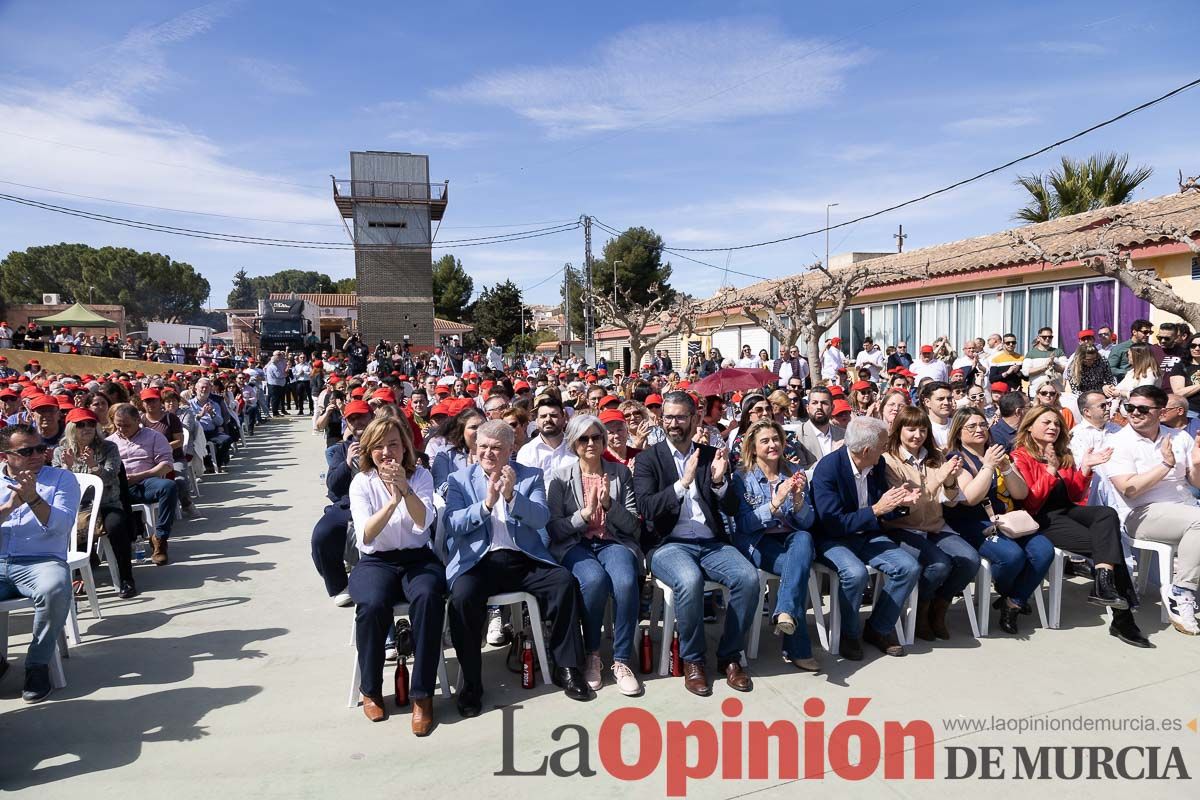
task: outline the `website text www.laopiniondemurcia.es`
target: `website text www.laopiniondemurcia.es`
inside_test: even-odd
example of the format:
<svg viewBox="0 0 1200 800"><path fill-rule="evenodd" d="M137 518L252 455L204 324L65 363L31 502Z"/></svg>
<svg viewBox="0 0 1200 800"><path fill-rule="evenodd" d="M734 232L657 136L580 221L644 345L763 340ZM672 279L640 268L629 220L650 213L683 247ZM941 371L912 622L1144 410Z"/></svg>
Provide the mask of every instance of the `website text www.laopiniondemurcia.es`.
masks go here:
<svg viewBox="0 0 1200 800"><path fill-rule="evenodd" d="M804 700L802 721L783 719L768 721L742 719L743 702L731 697L721 703L722 720L661 721L649 710L627 706L610 712L601 722L594 752L591 732L579 723L555 727L550 738L560 746L547 756L517 758L517 752L528 753L533 743L517 740L517 715L523 705L501 707L503 762L495 777L594 777L594 759L610 777L629 782L643 781L664 765L666 797L686 797L690 782L716 778L722 780L864 780L875 776L891 781L977 778L983 780L1002 778L1022 780L1084 779L1191 779L1179 748L1136 746L1116 749L1110 746L1058 747L948 747L945 773L935 773L936 739L933 726L925 720L871 722L860 718L871 698L848 698L845 720L825 721L826 703L818 697Z"/></svg>

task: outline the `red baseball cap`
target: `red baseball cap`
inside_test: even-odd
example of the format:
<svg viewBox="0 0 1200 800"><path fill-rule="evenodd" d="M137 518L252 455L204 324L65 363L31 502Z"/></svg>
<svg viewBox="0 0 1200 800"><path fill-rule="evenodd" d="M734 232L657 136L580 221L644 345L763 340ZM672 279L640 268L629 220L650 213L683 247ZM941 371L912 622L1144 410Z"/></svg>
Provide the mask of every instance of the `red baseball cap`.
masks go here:
<svg viewBox="0 0 1200 800"><path fill-rule="evenodd" d="M0 391L0 400L10 400L19 398L19 394L14 390L10 388L6 388Z"/></svg>
<svg viewBox="0 0 1200 800"><path fill-rule="evenodd" d="M433 405L430 409L429 415L431 418L435 416L450 416L450 409L445 401L439 402Z"/></svg>
<svg viewBox="0 0 1200 800"><path fill-rule="evenodd" d="M1090 329L1085 329L1080 331L1077 338L1081 341L1086 338L1095 338L1095 332Z"/></svg>
<svg viewBox="0 0 1200 800"><path fill-rule="evenodd" d="M599 416L600 421L605 424L612 422L625 422L624 416L619 410L613 409L602 410Z"/></svg>
<svg viewBox="0 0 1200 800"><path fill-rule="evenodd" d="M342 414L345 418L358 415L372 415L373 411L367 403L361 400L352 400L343 407Z"/></svg>
<svg viewBox="0 0 1200 800"><path fill-rule="evenodd" d="M71 397L67 395L58 395L53 397L61 410L70 410L76 407Z"/></svg>
<svg viewBox="0 0 1200 800"><path fill-rule="evenodd" d="M834 337L830 340L830 344L834 346L839 346L842 340L838 337Z"/></svg>
<svg viewBox="0 0 1200 800"><path fill-rule="evenodd" d="M860 380L851 385L851 390L861 392L875 388L870 381Z"/></svg>
<svg viewBox="0 0 1200 800"><path fill-rule="evenodd" d="M96 414L88 408L73 408L66 416L66 423L76 423L86 421L90 421L94 423L98 423L98 418Z"/></svg>
<svg viewBox="0 0 1200 800"><path fill-rule="evenodd" d="M853 411L850 405L846 400L838 399L833 402L832 409L832 415L836 416L840 414Z"/></svg>
<svg viewBox="0 0 1200 800"><path fill-rule="evenodd" d="M613 395L607 395L601 399L598 404L599 408L604 409L611 406L619 405L620 401L619 398Z"/></svg>
<svg viewBox="0 0 1200 800"><path fill-rule="evenodd" d="M451 393L451 387L444 385L438 385L435 389L435 393L440 396L446 396L448 397Z"/></svg>
<svg viewBox="0 0 1200 800"><path fill-rule="evenodd" d="M365 392L365 388L361 386L354 388L351 392L351 399L361 399Z"/></svg>
<svg viewBox="0 0 1200 800"><path fill-rule="evenodd" d="M990 384L990 391L997 393L1005 393L1009 391L1011 387L1005 382L998 381Z"/></svg>
<svg viewBox="0 0 1200 800"><path fill-rule="evenodd" d="M921 353L932 353L935 351L931 345L923 345L919 348Z"/></svg>
<svg viewBox="0 0 1200 800"><path fill-rule="evenodd" d="M395 396L391 389L386 388L375 391L371 396L371 399L374 400L378 399L388 403L395 404L396 400Z"/></svg>
<svg viewBox="0 0 1200 800"><path fill-rule="evenodd" d="M514 392L528 391L531 387L526 381L521 380L514 382L513 386Z"/></svg>
<svg viewBox="0 0 1200 800"><path fill-rule="evenodd" d="M42 394L33 398L30 402L29 407L31 411L50 408L59 409L59 403L52 397L48 395Z"/></svg>
<svg viewBox="0 0 1200 800"><path fill-rule="evenodd" d="M161 400L161 393L159 389L153 388L148 388L141 391L139 396L141 400L145 401L150 399Z"/></svg>
<svg viewBox="0 0 1200 800"><path fill-rule="evenodd" d="M663 404L663 399L661 395L657 394L652 394L645 398L645 404L647 407L655 405L662 406Z"/></svg>

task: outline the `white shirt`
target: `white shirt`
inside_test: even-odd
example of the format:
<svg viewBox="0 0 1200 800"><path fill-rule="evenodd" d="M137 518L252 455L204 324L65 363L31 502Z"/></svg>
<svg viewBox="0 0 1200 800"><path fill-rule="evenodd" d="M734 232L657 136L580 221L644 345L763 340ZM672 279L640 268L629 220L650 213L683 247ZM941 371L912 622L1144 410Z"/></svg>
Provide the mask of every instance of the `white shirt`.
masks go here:
<svg viewBox="0 0 1200 800"><path fill-rule="evenodd" d="M492 531L491 541L488 548L488 552L504 549L511 550L520 550L512 536L507 524L511 516L512 502L506 502L502 495L489 514L484 506L483 515L488 516Z"/></svg>
<svg viewBox="0 0 1200 800"><path fill-rule="evenodd" d="M865 368L869 370L871 375L870 380L877 381L886 364L886 356L884 352L881 348L876 347L873 351L862 350L858 354L855 361L856 368Z"/></svg>
<svg viewBox="0 0 1200 800"><path fill-rule="evenodd" d="M10 348L13 338L13 333L12 329L5 326L6 327L0 327L0 348Z"/></svg>
<svg viewBox="0 0 1200 800"><path fill-rule="evenodd" d="M1101 450L1113 445L1110 440L1113 435L1122 430L1121 426L1108 421L1103 428L1097 428L1089 422L1084 420L1071 429L1069 447L1076 464L1080 463L1089 450ZM1105 464L1093 468L1093 472L1103 475L1107 474L1109 465Z"/></svg>
<svg viewBox="0 0 1200 800"><path fill-rule="evenodd" d="M1113 454L1107 465L1107 474L1111 477L1143 474L1159 467L1163 462L1161 448L1164 437L1169 437L1176 464L1166 476L1152 486L1133 498L1124 498L1131 508L1136 508L1154 503L1185 503L1191 505L1195 503L1187 487L1187 470L1194 443L1190 437L1161 425L1158 437L1152 440L1136 432L1130 424L1109 438L1109 445L1113 447Z"/></svg>
<svg viewBox="0 0 1200 800"><path fill-rule="evenodd" d="M832 423L827 425L825 432L823 432L814 424L810 424L812 430L821 449L821 453L822 457L828 455L833 449Z"/></svg>
<svg viewBox="0 0 1200 800"><path fill-rule="evenodd" d="M739 358L736 364L737 367L742 368L762 368L762 361L756 356L747 357Z"/></svg>
<svg viewBox="0 0 1200 800"><path fill-rule="evenodd" d="M853 458L849 459L855 481L858 499L859 509L869 507L868 477L869 471L860 471Z"/></svg>
<svg viewBox="0 0 1200 800"><path fill-rule="evenodd" d="M927 362L919 358L912 363L910 369L914 374L914 384L918 384L924 378L929 378L935 381L944 382L948 382L948 372L947 365L941 360L934 358Z"/></svg>
<svg viewBox="0 0 1200 800"><path fill-rule="evenodd" d="M845 356L839 349L832 347L828 347L822 356L821 377L826 380L837 378L839 371L845 367Z"/></svg>
<svg viewBox="0 0 1200 800"><path fill-rule="evenodd" d="M942 423L938 423L931 416L930 420L931 428L935 442L939 448L945 449L948 440L948 436L950 428L950 422Z"/></svg>
<svg viewBox="0 0 1200 800"><path fill-rule="evenodd" d="M558 447L552 447L542 440L539 435L529 441L518 451L517 462L522 465L541 469L545 478L549 477L555 469L563 465L576 462L577 457L568 452L565 437Z"/></svg>
<svg viewBox="0 0 1200 800"><path fill-rule="evenodd" d="M488 348L487 359L490 369L501 372L504 368L503 357L503 350L498 346L492 346Z"/></svg>
<svg viewBox="0 0 1200 800"><path fill-rule="evenodd" d="M688 450L682 453L672 445L668 445L680 478L674 484L675 493L680 502L680 512L678 520L670 535L674 537L712 539L713 534L706 524L702 509L699 504L699 496L698 481L694 479L689 487L685 490L682 484L682 477L686 469L686 464L694 449L694 444L690 443ZM715 490L718 497L723 497L729 486L729 476L726 475L725 483Z"/></svg>
<svg viewBox="0 0 1200 800"><path fill-rule="evenodd" d="M434 518L433 497L433 480L431 474L422 467L417 467L409 482L409 486L421 501L425 509L425 518L422 526L417 526L407 508L406 501L401 501L390 519L370 544L365 544L362 537L369 519L378 511L390 502L390 494L376 472L357 474L352 481L350 489L350 503L358 550L363 553L373 553L394 550L415 549L427 546L430 538L429 530Z"/></svg>

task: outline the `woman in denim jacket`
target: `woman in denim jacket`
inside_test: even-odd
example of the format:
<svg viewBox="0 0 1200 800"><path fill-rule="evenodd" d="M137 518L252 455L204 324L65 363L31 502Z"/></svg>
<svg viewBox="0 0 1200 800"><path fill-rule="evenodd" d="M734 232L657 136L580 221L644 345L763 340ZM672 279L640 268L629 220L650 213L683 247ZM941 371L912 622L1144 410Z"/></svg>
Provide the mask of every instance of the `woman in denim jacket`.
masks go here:
<svg viewBox="0 0 1200 800"><path fill-rule="evenodd" d="M739 549L756 567L780 576L780 584L772 620L773 632L783 637L783 657L799 669L815 672L821 667L814 657L805 619L809 573L814 553L810 531L816 516L806 499L807 479L804 472L790 464L785 457L786 441L783 429L773 419L756 420L747 430L743 439L743 469L733 476L733 489L740 499L734 542Z"/></svg>

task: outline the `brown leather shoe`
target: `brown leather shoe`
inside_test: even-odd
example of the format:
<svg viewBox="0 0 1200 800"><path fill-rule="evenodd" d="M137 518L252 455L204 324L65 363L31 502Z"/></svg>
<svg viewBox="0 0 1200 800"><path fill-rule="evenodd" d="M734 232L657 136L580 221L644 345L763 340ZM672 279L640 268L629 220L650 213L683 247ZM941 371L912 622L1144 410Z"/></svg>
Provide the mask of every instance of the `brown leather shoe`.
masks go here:
<svg viewBox="0 0 1200 800"><path fill-rule="evenodd" d="M751 678L744 670L738 661L733 661L724 666L724 672L726 676L727 684L736 691L745 692L749 692L753 689Z"/></svg>
<svg viewBox="0 0 1200 800"><path fill-rule="evenodd" d="M431 732L434 722L432 703L432 697L413 698L412 703L411 724L413 734L418 737L425 737Z"/></svg>
<svg viewBox="0 0 1200 800"><path fill-rule="evenodd" d="M939 597L935 597L930 603L929 612L929 624L931 629L938 639L947 640L951 638L946 622L946 614L951 605L951 602Z"/></svg>
<svg viewBox="0 0 1200 800"><path fill-rule="evenodd" d="M863 640L871 644L889 656L896 657L902 657L906 655L905 649L899 642L894 632L889 632L886 636L877 633L867 625L863 633Z"/></svg>
<svg viewBox="0 0 1200 800"><path fill-rule="evenodd" d="M151 541L153 550L152 555L152 562L157 566L162 566L168 564L167 545L167 540L161 538L152 534Z"/></svg>
<svg viewBox="0 0 1200 800"><path fill-rule="evenodd" d="M372 722L379 722L386 719L387 713L382 698L373 698L364 694L361 696L363 711L368 720Z"/></svg>
<svg viewBox="0 0 1200 800"><path fill-rule="evenodd" d="M684 661L683 667L685 688L693 694L703 697L711 696L712 691L708 682L703 662Z"/></svg>

